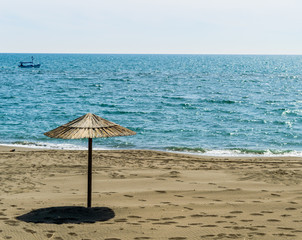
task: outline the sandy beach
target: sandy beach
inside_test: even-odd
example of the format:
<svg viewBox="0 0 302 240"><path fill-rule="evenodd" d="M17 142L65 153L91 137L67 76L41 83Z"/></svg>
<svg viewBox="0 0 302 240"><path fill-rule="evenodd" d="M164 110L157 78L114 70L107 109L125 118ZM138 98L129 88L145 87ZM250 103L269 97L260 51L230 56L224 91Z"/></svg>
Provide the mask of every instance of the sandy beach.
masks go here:
<svg viewBox="0 0 302 240"><path fill-rule="evenodd" d="M0 239L56 239L83 239L87 240L104 239L108 240L129 239L168 239L172 240L191 239L302 239L302 158L287 157L210 157L153 151L135 150L93 151L93 164L92 209L86 209L87 179L87 151L48 150L7 147L1 146L0 151L0 180Z"/></svg>

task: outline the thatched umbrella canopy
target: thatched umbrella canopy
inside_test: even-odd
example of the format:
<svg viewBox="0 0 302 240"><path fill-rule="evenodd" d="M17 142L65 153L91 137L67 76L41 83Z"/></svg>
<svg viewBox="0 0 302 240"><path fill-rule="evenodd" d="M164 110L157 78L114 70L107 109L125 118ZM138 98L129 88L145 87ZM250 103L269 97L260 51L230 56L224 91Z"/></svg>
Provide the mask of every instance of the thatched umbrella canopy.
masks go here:
<svg viewBox="0 0 302 240"><path fill-rule="evenodd" d="M91 202L92 164L92 138L104 138L108 137L125 136L134 135L137 133L115 123L111 122L96 115L89 113L50 131L43 134L52 138L73 139L89 138L88 149L88 182L87 203L87 207L91 207Z"/></svg>

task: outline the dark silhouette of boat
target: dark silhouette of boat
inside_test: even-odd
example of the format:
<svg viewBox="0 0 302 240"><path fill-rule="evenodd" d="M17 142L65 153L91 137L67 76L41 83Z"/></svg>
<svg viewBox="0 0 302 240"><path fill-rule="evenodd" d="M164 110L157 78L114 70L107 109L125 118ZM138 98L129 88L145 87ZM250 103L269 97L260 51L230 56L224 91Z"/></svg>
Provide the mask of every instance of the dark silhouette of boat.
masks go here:
<svg viewBox="0 0 302 240"><path fill-rule="evenodd" d="M30 62L23 62L21 61L18 66L21 68L38 68L42 65L40 64L34 64L34 59L35 58L31 57L32 61Z"/></svg>

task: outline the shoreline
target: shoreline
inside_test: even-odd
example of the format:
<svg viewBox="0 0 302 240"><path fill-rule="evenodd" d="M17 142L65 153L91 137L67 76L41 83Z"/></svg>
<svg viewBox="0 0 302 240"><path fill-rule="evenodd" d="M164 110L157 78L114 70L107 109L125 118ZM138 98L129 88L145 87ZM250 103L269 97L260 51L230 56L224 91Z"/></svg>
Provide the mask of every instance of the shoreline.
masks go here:
<svg viewBox="0 0 302 240"><path fill-rule="evenodd" d="M146 161L152 160L152 156L150 159L146 156L150 155L151 156L155 155L167 157L172 159L176 158L183 161L189 161L217 163L236 163L240 164L244 163L263 164L274 164L272 163L280 164L280 163L284 164L287 162L291 164L297 164L302 166L302 157L292 156L267 156L261 155L249 156L245 155L239 156L220 156L204 155L194 154L182 152L177 152L156 150L138 149L105 149L103 150L93 150L92 159L96 158L101 155L109 156L112 155L121 155L125 154L134 155L138 158L142 160L139 156L141 154ZM88 157L88 151L86 150L51 149L37 148L17 147L13 147L0 145L0 155L6 153L14 154L15 153L21 153L50 154L67 154L84 156Z"/></svg>
<svg viewBox="0 0 302 240"><path fill-rule="evenodd" d="M268 154L266 153L262 154L258 154L236 153L231 150L215 150L204 153L185 151L162 150L150 149L125 149L119 148L105 149L107 148L101 149L97 147L92 149L95 151L136 151L136 150L160 152L180 154L196 156L207 157L212 158L210 157L227 158L283 158L295 158L302 159L302 155L294 154ZM25 146L20 145L16 144L0 144L0 152L5 151L9 151L14 149L17 151L54 151L58 150L63 151L87 151L88 147L79 147L79 149L67 148L66 149L62 148L55 148L40 146L25 145Z"/></svg>

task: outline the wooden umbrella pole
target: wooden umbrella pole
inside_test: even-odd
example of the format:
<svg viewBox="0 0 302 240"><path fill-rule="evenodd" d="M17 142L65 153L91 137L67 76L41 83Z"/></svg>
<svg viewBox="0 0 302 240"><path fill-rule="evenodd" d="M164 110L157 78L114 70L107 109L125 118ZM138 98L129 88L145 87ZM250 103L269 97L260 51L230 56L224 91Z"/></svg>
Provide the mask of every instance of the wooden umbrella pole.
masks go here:
<svg viewBox="0 0 302 240"><path fill-rule="evenodd" d="M92 138L89 138L88 143L88 184L87 201L87 207L90 208L91 206L91 200L92 184Z"/></svg>

